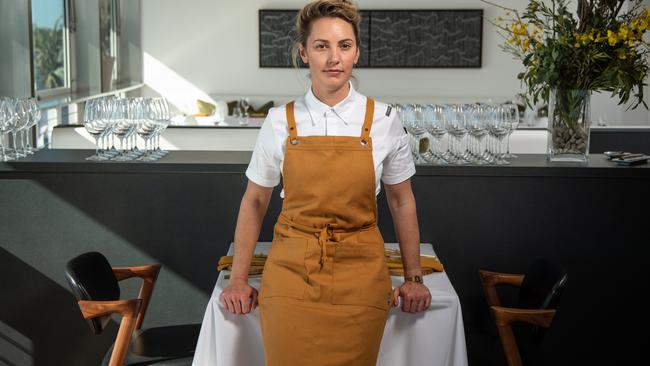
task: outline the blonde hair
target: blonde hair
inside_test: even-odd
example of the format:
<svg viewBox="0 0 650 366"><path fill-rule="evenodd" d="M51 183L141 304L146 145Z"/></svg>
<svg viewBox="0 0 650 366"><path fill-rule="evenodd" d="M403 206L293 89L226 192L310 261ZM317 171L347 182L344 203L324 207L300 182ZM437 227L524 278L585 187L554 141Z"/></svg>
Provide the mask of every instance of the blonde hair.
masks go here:
<svg viewBox="0 0 650 366"><path fill-rule="evenodd" d="M291 55L293 66L298 69L299 59L299 44L306 48L306 43L311 31L312 23L321 18L329 17L341 19L352 25L353 30L357 47L360 48L359 27L361 19L357 6L353 1L345 0L318 0L310 3L303 7L299 13L296 20L296 30L297 36L291 48Z"/></svg>

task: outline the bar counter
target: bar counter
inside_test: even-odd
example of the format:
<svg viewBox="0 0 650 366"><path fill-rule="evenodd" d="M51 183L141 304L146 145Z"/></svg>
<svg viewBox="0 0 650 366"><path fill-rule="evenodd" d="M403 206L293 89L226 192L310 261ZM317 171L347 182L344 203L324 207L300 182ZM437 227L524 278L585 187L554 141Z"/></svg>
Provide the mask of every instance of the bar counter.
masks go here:
<svg viewBox="0 0 650 366"><path fill-rule="evenodd" d="M117 331L115 325L104 335L92 337L64 280L65 264L71 257L86 251L102 251L115 267L160 262L163 266L144 325L151 326L201 321L218 274L215 266L233 238L239 206L247 183L244 173L251 151L174 151L156 163L89 162L83 159L94 152L90 150L43 150L29 158L0 164L0 274L3 279L3 299L0 303L0 323L5 325L4 335L15 341L0 347L0 353L28 349L34 361L58 359L67 354L66 365L98 364ZM639 294L647 288L647 215L650 208L650 165L620 167L597 154L591 154L587 164L548 163L544 155L522 155L507 166L446 166L418 165L412 183L417 205L421 242L432 242L461 300L470 365L503 365L502 351L484 299L478 273L478 268L521 274L534 259L542 257L557 261L568 268L569 278L553 324L540 345L528 347L526 328L516 329L529 365L624 364L640 358L645 345L642 335L648 324L646 313L650 301ZM273 225L281 208L280 185L274 190L258 241L272 241ZM397 241L383 189L378 197L379 225L386 242ZM501 297L514 306L517 292L505 288ZM135 296L137 282L126 285L123 297ZM15 339L25 339L25 346ZM79 346L87 350L80 355Z"/></svg>
<svg viewBox="0 0 650 366"><path fill-rule="evenodd" d="M33 155L16 161L0 162L0 173L123 173L127 174L150 173L174 174L179 173L244 173L251 157L252 151L173 151L157 162L142 162L138 161L120 162L115 161L97 162L87 161L85 157L92 155L95 151L80 149L44 149ZM650 163L631 167L619 166L608 160L601 154L590 154L587 164L548 162L544 154L520 154L507 165L437 165L433 164L417 166L417 175L470 176L555 177L603 177L608 176L613 178L632 177L646 177L650 170L636 171L650 168Z"/></svg>

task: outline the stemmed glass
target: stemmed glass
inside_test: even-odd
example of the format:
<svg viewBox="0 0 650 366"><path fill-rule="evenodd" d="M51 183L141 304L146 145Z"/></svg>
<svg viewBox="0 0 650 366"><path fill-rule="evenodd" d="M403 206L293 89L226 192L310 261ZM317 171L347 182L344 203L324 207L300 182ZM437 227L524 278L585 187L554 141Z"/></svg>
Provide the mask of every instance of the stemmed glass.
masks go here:
<svg viewBox="0 0 650 366"><path fill-rule="evenodd" d="M8 161L16 159L6 152L5 145L3 142L4 138L9 132L13 130L15 123L15 116L13 104L12 100L8 98L0 98L0 159L3 161Z"/></svg>
<svg viewBox="0 0 650 366"><path fill-rule="evenodd" d="M442 140L447 132L444 125L444 121L442 109L440 106L433 104L429 104L423 107L422 116L424 127L428 133L432 136L434 140L433 144L430 145L426 156L430 157L429 161L438 164L448 164L448 161L444 159L441 149Z"/></svg>
<svg viewBox="0 0 650 366"><path fill-rule="evenodd" d="M113 134L120 140L120 155L113 158L113 160L120 161L127 161L131 159L126 152L124 145L124 138L133 132L134 126L132 122L129 118L129 100L124 98L113 100L112 105L111 121Z"/></svg>
<svg viewBox="0 0 650 366"><path fill-rule="evenodd" d="M508 161L503 159L501 151L503 139L508 135L509 125L507 121L507 110L501 106L493 105L490 108L490 112L489 131L492 137L494 138L496 147L493 151L493 158L492 162L499 165L505 165L510 163Z"/></svg>
<svg viewBox="0 0 650 366"><path fill-rule="evenodd" d="M137 130L139 126L142 122L144 117L144 98L140 97L135 98L129 98L129 120L133 127L130 131L127 137L126 137L130 147L127 149L129 150L128 154L131 160L135 159L144 153L137 148Z"/></svg>
<svg viewBox="0 0 650 366"><path fill-rule="evenodd" d="M243 97L245 98L241 98L240 103L242 109L243 107L243 112L244 120L243 124L240 119L240 124L243 125L247 125L248 123L249 115L248 110L250 107L250 101L248 97Z"/></svg>
<svg viewBox="0 0 650 366"><path fill-rule="evenodd" d="M106 101L100 98L87 101L85 104L84 113L84 118L83 123L86 130L95 140L95 154L86 158L86 160L97 161L104 161L110 158L104 154L99 154L99 141L106 132L109 127L107 118L105 118L106 111Z"/></svg>
<svg viewBox="0 0 650 366"><path fill-rule="evenodd" d="M19 158L27 156L24 150L24 141L22 141L22 136L20 134L30 122L29 108L26 101L19 98L13 99L15 118L16 116L14 127L10 132L13 133L13 155L15 158ZM20 138L21 142L23 152L19 150L17 142Z"/></svg>
<svg viewBox="0 0 650 366"><path fill-rule="evenodd" d="M151 153L154 157L160 158L166 155L169 152L160 148L160 135L167 127L170 123L170 113L168 103L165 98L153 98L153 107L155 111L155 120L157 127L155 133L155 137L156 145L155 149Z"/></svg>
<svg viewBox="0 0 650 366"><path fill-rule="evenodd" d="M504 158L517 158L517 155L510 153L510 137L514 130L516 130L519 124L519 113L517 105L511 102L502 105L506 112L506 122L509 128L507 138L507 144L506 142L507 150L503 157Z"/></svg>
<svg viewBox="0 0 650 366"><path fill-rule="evenodd" d="M413 157L415 162L427 162L421 155L420 152L421 151L420 146L425 135L426 131L423 126L421 116L418 110L418 106L413 104L405 104L401 110L401 117L403 125L411 137L411 148Z"/></svg>
<svg viewBox="0 0 650 366"><path fill-rule="evenodd" d="M29 113L29 121L27 126L25 126L23 136L25 140L24 148L25 154L33 154L37 149L31 146L31 129L40 121L41 115L41 111L36 98L28 98L26 101L28 107Z"/></svg>
<svg viewBox="0 0 650 366"><path fill-rule="evenodd" d="M466 126L468 134L471 138L468 148L469 151L468 156L471 163L478 164L487 164L482 146L483 141L487 135L487 131L485 125L485 107L479 104L469 105L467 109Z"/></svg>
<svg viewBox="0 0 650 366"><path fill-rule="evenodd" d="M450 141L451 149L448 148L448 156L447 160L455 164L465 164L468 162L461 155L462 141L467 133L467 130L465 124L465 118L463 106L453 105L445 105L444 111L446 131L450 137Z"/></svg>
<svg viewBox="0 0 650 366"><path fill-rule="evenodd" d="M142 120L139 124L136 131L140 137L145 141L145 153L136 160L143 161L152 161L159 160L157 156L153 154L153 149L149 147L151 139L159 127L159 125L156 120L157 118L156 110L153 99L148 98L143 101Z"/></svg>

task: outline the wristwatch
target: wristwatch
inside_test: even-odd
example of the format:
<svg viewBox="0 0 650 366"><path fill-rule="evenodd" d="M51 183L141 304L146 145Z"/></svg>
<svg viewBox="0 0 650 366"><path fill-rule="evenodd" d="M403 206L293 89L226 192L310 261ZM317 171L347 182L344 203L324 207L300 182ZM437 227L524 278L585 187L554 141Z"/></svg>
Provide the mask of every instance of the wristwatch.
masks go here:
<svg viewBox="0 0 650 366"><path fill-rule="evenodd" d="M416 275L412 276L404 277L405 282L406 281L410 281L422 284L423 282L422 277L418 275Z"/></svg>

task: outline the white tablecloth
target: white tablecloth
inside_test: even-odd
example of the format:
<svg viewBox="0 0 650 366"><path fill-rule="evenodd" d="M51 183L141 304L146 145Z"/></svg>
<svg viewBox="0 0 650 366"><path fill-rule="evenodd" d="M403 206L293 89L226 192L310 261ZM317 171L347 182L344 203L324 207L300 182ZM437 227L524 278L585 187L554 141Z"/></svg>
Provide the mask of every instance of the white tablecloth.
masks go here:
<svg viewBox="0 0 650 366"><path fill-rule="evenodd" d="M424 276L424 282L431 292L432 302L428 310L420 313L405 313L398 307L391 308L381 344L378 365L387 366L460 366L467 365L467 358L463 322L459 300L445 272L435 273ZM193 362L193 366L264 366L264 353L259 320L259 307L245 315L236 315L229 312L219 303L219 295L228 283L224 275L230 271L221 271L206 310ZM271 242L258 242L255 252L268 253ZM421 254L434 254L431 244L421 244ZM249 284L259 290L261 277L249 277ZM392 281L393 287L399 287L403 282L402 276L393 276ZM386 247L399 249L398 243L385 243ZM228 255L233 253L231 244Z"/></svg>

